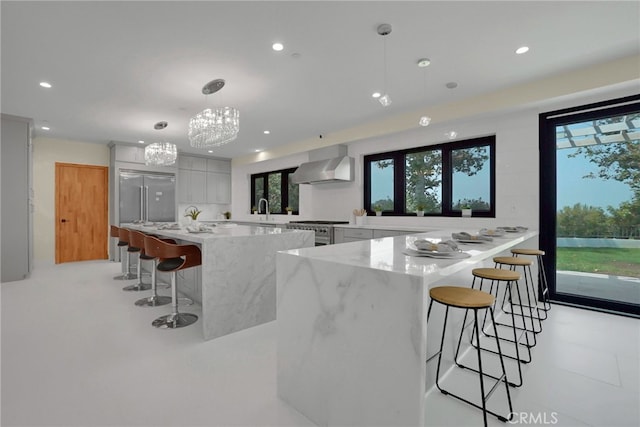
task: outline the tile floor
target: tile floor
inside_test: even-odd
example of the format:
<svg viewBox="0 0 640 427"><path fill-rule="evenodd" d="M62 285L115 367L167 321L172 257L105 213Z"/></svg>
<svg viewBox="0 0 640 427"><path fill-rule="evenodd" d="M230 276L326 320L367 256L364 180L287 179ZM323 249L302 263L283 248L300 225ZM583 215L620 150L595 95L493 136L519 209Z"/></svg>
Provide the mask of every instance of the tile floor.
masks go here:
<svg viewBox="0 0 640 427"><path fill-rule="evenodd" d="M166 307L144 309L132 304L142 293L127 293L120 290L127 283L111 280L120 271L119 264L108 262L82 262L36 269L29 280L1 284L1 426L311 426L307 419L278 400L276 393L276 321L211 341L202 342L199 325L173 331L153 329L149 324L156 317L169 311ZM633 319L555 305L533 352L533 362L524 368L525 386L512 392L517 419L511 423L525 425L596 426L640 426L640 321ZM436 391L427 393L428 426L476 426L482 424L480 412ZM444 380L452 387L472 388L478 383L476 377L460 375L455 371ZM506 425L491 417L488 422L493 426ZM500 389L491 400L504 398ZM199 313L194 305L190 311Z"/></svg>

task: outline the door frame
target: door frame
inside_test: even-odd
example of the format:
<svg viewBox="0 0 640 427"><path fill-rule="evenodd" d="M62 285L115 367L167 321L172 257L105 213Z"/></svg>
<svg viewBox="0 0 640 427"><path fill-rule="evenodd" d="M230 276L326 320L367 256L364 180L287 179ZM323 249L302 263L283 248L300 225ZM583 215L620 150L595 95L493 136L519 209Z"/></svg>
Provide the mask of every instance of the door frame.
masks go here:
<svg viewBox="0 0 640 427"><path fill-rule="evenodd" d="M631 96L543 113L539 115L539 141L540 163L539 177L540 199L539 208L540 228L539 241L541 250L545 251L543 262L547 278L551 301L593 309L637 316L638 305L616 301L569 294L558 293L556 283L556 261L557 257L556 248L557 181L556 144L556 126L569 122L588 120L605 115L620 115L640 109L640 94Z"/></svg>

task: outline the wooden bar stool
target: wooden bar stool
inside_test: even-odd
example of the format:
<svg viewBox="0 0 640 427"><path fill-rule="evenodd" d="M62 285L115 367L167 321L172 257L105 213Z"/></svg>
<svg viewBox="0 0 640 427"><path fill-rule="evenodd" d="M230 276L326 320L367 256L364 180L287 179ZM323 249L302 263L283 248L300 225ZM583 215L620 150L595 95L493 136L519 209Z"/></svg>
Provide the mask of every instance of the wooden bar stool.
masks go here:
<svg viewBox="0 0 640 427"><path fill-rule="evenodd" d="M180 245L169 243L152 236L145 235L145 250L148 255L160 259L160 261L157 265L157 270L163 272L167 272L171 274L171 291L172 313L155 319L152 323L153 326L159 328L169 328L173 329L187 326L196 322L198 318L196 315L189 313L180 313L178 310L178 304L176 272L180 270L201 265L201 252L199 247L195 245Z"/></svg>
<svg viewBox="0 0 640 427"><path fill-rule="evenodd" d="M515 314L510 312L511 324L501 323L492 320L493 334L485 330L486 314L483 323L483 334L489 337L498 337L497 326L505 326L512 330L511 334L513 338L508 338L504 336L499 337L500 341L508 342L514 345L515 355L503 353L503 356L516 361L518 370L518 383L510 382L510 386L519 387L523 384L522 368L521 363L531 363L531 344L526 330L519 330L516 323ZM514 271L492 268L477 268L472 270L473 280L472 285L472 289L476 289L476 284L478 284L478 289L482 290L485 280L491 280L489 294L495 295L496 300L499 293L499 288L501 284L505 285L505 293L510 303L512 300L512 284L516 283L515 289L519 297L519 290L516 282L520 279L520 274ZM497 354L495 350L480 346L480 336L473 331L471 338L471 344L475 347L482 350ZM463 331L461 331L454 359L457 365L464 368L472 369L458 362L458 358L463 334ZM525 355L521 354L520 347L527 351ZM467 312L463 321L463 325L466 324ZM521 343L523 335L525 339L525 343ZM476 338L476 342L474 343L474 334ZM493 306L495 309L495 299Z"/></svg>
<svg viewBox="0 0 640 427"><path fill-rule="evenodd" d="M135 275L130 272L130 262L128 249L129 247L129 234L127 229L122 228L112 225L111 224L110 233L111 237L118 237L118 241L117 245L120 251L120 255L122 268L122 274L114 277L114 280L128 280L135 279ZM127 248L127 254L125 257L123 254L123 249Z"/></svg>
<svg viewBox="0 0 640 427"><path fill-rule="evenodd" d="M534 333L533 337L534 347L536 340L535 334L540 333L542 329L541 319L537 310L536 295L533 283L531 269L532 261L524 258L512 257L493 257L496 268L502 268L506 265L509 270L514 271L520 266L523 270L524 284L526 301L520 300L510 305L520 305L526 311L523 318L523 326L530 332ZM506 308L504 299L502 310L508 313L513 307ZM526 319L530 319L530 328L526 324Z"/></svg>
<svg viewBox="0 0 640 427"><path fill-rule="evenodd" d="M490 314L491 322L495 323L493 307L495 302L494 296L486 292L468 288L448 286L442 286L430 289L431 300L429 306L427 320L428 321L434 301L446 306L444 319L442 336L439 351L428 359L427 362L438 355L438 359L435 383L437 387L443 394L448 395L482 410L485 427L487 426L487 414L491 414L505 423L513 418L513 411L506 371L500 345L500 340L496 334L497 353L500 359L501 373L498 377L483 372L482 355L480 346L476 347L477 351L478 369L471 369L479 374L481 398L481 406L442 388L439 382L441 362L445 338L448 316L450 307L465 309L465 321L469 310L473 311L474 321L473 326L475 335L480 336L478 310L484 310ZM504 383L509 408L509 412L506 416L487 409L487 401L500 384ZM485 394L484 376L497 380L486 394ZM464 322L462 328L464 331Z"/></svg>
<svg viewBox="0 0 640 427"><path fill-rule="evenodd" d="M538 310L542 310L541 317L542 320L546 320L547 316L547 312L551 310L551 305L546 273L542 257L546 254L544 251L537 249L515 248L510 251L514 257L518 257L518 255L531 256L535 256L537 260L538 264L537 276L538 280L538 296L534 301L542 301L542 307L538 307L536 302L536 306Z"/></svg>

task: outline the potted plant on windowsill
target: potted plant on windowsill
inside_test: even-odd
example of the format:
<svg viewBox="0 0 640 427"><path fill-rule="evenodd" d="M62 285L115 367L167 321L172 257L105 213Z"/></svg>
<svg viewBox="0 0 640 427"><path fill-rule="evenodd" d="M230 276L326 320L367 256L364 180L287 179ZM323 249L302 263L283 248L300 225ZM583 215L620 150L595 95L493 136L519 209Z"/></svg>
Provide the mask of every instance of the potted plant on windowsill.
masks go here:
<svg viewBox="0 0 640 427"><path fill-rule="evenodd" d="M424 216L424 211L425 207L422 203L418 203L416 206L416 215L419 216Z"/></svg>
<svg viewBox="0 0 640 427"><path fill-rule="evenodd" d="M379 205L374 205L373 209L375 212L377 217L382 215L382 207Z"/></svg>
<svg viewBox="0 0 640 427"><path fill-rule="evenodd" d="M465 204L461 206L461 213L462 217L471 217L472 215L472 210L471 205L467 204Z"/></svg>
<svg viewBox="0 0 640 427"><path fill-rule="evenodd" d="M257 215L258 214L258 210L256 206L252 206L251 210L253 215Z"/></svg>
<svg viewBox="0 0 640 427"><path fill-rule="evenodd" d="M293 208L288 206L285 209L287 213L287 215L292 215L293 213Z"/></svg>

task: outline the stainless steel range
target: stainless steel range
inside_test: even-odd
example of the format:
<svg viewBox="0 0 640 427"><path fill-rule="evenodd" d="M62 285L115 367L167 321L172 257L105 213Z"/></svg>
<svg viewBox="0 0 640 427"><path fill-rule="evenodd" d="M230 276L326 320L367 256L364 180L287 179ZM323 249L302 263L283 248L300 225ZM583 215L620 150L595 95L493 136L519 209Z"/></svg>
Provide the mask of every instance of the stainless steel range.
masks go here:
<svg viewBox="0 0 640 427"><path fill-rule="evenodd" d="M310 230L315 232L315 246L320 246L334 243L334 224L348 224L348 221L292 221L285 226L289 229L295 229Z"/></svg>

